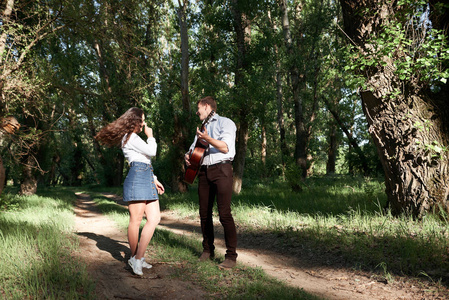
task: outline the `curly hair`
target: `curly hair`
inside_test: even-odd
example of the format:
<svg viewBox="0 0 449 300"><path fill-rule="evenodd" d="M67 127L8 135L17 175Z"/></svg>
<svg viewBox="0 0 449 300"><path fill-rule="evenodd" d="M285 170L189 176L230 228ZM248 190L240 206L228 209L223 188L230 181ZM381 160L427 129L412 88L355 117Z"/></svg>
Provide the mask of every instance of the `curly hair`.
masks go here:
<svg viewBox="0 0 449 300"><path fill-rule="evenodd" d="M103 128L96 134L95 139L109 147L116 146L121 146L121 142L124 136L127 135L127 137L123 144L126 144L129 139L131 134L136 128L142 124L142 117L144 113L140 108L133 107L128 110L116 120Z"/></svg>

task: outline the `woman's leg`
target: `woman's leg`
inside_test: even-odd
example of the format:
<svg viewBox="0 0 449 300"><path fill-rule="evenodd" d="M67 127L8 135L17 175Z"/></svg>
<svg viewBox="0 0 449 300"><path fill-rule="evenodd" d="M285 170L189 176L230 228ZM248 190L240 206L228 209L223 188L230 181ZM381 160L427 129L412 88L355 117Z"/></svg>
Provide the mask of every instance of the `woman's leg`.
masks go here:
<svg viewBox="0 0 449 300"><path fill-rule="evenodd" d="M131 257L135 256L137 251L139 238L139 231L140 225L142 220L146 205L146 201L133 201L129 202L128 206L130 217L128 229L128 237L129 245L131 253Z"/></svg>
<svg viewBox="0 0 449 300"><path fill-rule="evenodd" d="M139 245L136 252L136 259L140 259L140 258L144 257L147 247L152 238L156 227L159 223L161 218L160 209L158 200L151 201L147 201L144 210L146 215L147 221L144 226L142 230Z"/></svg>

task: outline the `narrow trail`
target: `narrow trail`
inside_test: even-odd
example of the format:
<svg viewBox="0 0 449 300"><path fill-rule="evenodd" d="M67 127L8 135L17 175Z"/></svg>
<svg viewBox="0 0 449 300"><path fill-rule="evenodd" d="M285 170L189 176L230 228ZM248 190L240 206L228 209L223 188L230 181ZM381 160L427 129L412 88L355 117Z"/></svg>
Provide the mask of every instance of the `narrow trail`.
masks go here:
<svg viewBox="0 0 449 300"><path fill-rule="evenodd" d="M113 221L98 212L94 203L87 194L77 194L77 203L75 209L76 216L75 220L75 231L79 238L80 244L79 251L73 254L86 262L89 274L96 282L96 299L131 299L135 300L146 299L203 299L205 294L199 287L170 277L175 271L172 265L150 261L153 265L152 269L144 270L144 276L140 277L133 274L127 263L129 256L129 251L126 232L118 228Z"/></svg>
<svg viewBox="0 0 449 300"><path fill-rule="evenodd" d="M154 267L149 270L145 270L142 278L133 274L127 264L128 247L126 232L118 229L115 223L97 211L94 203L87 194L77 194L76 217L76 232L80 240L80 251L74 254L87 262L90 274L97 282L97 294L99 299L202 299L210 295L201 290L194 282L186 282L174 279L169 276L180 266L150 261ZM249 238L245 237L239 239L238 255L238 264L261 268L269 275L282 281L289 285L303 289L307 292L332 300L355 299L367 300L386 299L446 299L431 289L415 286L406 281L398 280L391 283L377 280L370 274L343 269L310 264L310 258L299 257L286 255L276 251L279 247L270 247L274 241L268 236L264 238ZM159 228L164 229L183 236L201 239L199 220L179 219L177 215L169 211L162 211L162 218ZM220 231L221 225L216 223L216 253L224 255L225 251L223 236ZM121 198L110 194L103 194L120 204Z"/></svg>

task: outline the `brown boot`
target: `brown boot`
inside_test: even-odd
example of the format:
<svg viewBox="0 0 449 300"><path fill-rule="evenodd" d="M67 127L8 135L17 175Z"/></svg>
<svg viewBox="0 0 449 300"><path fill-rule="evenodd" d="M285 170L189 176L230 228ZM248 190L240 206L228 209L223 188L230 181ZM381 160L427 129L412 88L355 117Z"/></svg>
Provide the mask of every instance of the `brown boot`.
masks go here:
<svg viewBox="0 0 449 300"><path fill-rule="evenodd" d="M226 258L222 263L218 265L219 268L224 269L230 269L236 266L236 262L237 261Z"/></svg>
<svg viewBox="0 0 449 300"><path fill-rule="evenodd" d="M207 252L203 252L199 258L199 261L204 262L202 261L206 261L210 259L211 261L214 257L214 253Z"/></svg>

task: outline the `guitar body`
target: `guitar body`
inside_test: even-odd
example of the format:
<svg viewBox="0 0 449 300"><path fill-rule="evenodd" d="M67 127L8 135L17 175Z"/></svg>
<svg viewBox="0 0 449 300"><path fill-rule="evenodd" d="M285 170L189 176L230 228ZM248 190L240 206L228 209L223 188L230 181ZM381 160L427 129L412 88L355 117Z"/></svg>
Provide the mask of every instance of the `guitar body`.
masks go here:
<svg viewBox="0 0 449 300"><path fill-rule="evenodd" d="M190 165L186 167L186 171L184 177L184 182L189 183L187 184L192 184L196 178L200 169L204 156L205 152L209 145L203 141L198 139L195 145L195 148L190 153L190 160L189 158ZM215 111L212 111L204 121L201 127L201 131L204 131L205 126L213 115Z"/></svg>
<svg viewBox="0 0 449 300"><path fill-rule="evenodd" d="M206 150L206 148L196 147L192 152L190 156L190 160L189 160L191 164L186 169L184 180L186 183L191 184L193 183L197 176L203 160L204 154Z"/></svg>

